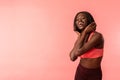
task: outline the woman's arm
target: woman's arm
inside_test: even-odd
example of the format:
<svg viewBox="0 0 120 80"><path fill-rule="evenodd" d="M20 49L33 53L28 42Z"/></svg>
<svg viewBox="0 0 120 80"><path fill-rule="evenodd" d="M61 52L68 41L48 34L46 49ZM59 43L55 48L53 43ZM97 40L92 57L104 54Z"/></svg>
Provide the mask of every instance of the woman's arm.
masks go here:
<svg viewBox="0 0 120 80"><path fill-rule="evenodd" d="M96 28L96 24L94 22L89 25L87 27L81 34L82 35L78 36L78 38L71 52L70 53L70 58L73 62L74 61L76 60L78 56L76 56L76 53L78 53L78 50L83 47L83 46L85 42L89 36L89 34L87 34L95 30Z"/></svg>
<svg viewBox="0 0 120 80"><path fill-rule="evenodd" d="M75 56L80 56L90 50L94 47L102 41L100 40L103 40L102 34L99 33L95 33L91 39L80 48L78 49L77 50L74 55Z"/></svg>
<svg viewBox="0 0 120 80"><path fill-rule="evenodd" d="M81 33L83 34L79 35L77 41L76 41L74 46L71 52L70 53L70 58L73 62L74 61L77 59L77 56L75 56L76 51L83 46L86 34L85 33Z"/></svg>

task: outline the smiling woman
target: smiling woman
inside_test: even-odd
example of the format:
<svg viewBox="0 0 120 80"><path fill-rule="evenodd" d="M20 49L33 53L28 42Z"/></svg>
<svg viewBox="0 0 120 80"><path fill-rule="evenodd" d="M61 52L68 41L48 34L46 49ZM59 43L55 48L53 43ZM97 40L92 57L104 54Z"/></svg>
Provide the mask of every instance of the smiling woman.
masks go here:
<svg viewBox="0 0 120 80"><path fill-rule="evenodd" d="M80 57L81 61L80 63L82 66L78 69L78 73L81 69L96 68L100 60L103 75L101 80L120 80L119 70L120 68L120 41L120 12L120 0L0 0L0 80L73 80L75 72L76 66ZM91 59L99 56L103 54L103 48L100 47L102 40L98 41L103 36L95 31L91 32L89 36L86 34L85 38L81 44L78 43L82 40L82 36L84 38L83 32L91 29L84 28L86 29L80 28L84 23L84 19L87 15L88 23L89 22L87 26L92 26L87 28L97 29L96 30L104 35L105 41L104 51L104 55L102 59L102 64L100 58L96 59ZM77 60L74 62L70 61L68 54L73 46L73 44L77 37L76 46L78 44L82 46L75 55L79 55ZM74 16L77 12L84 10L89 11L93 15L95 22L88 15L78 13L78 15L85 15L82 21L80 20L81 18L79 16L78 20L75 18L75 22L74 31L72 31L73 27ZM79 53L83 52L83 49L90 49L85 47L85 45L88 45L88 42L93 41L89 44L91 45L95 38L98 43L93 49L80 56ZM78 21L78 25L76 25L77 20ZM89 57L92 58L85 59ZM97 28L95 25L96 22ZM77 26L80 26L79 29ZM99 44L99 48L98 47Z"/></svg>
<svg viewBox="0 0 120 80"><path fill-rule="evenodd" d="M78 29L83 30L87 25L87 16L86 18L85 14L79 14L76 19L76 22L75 20L77 27L78 25Z"/></svg>
<svg viewBox="0 0 120 80"><path fill-rule="evenodd" d="M81 57L80 62L77 69L75 77L75 80L102 80L101 62L103 55L103 51L104 41L102 36L103 35L98 32L94 30L96 30L96 25L94 20L92 16L89 12L83 11L84 12L80 12L75 16L74 23L74 31L76 31L78 35L78 38L71 52L70 53L70 58L73 62L74 61L80 56Z"/></svg>
<svg viewBox="0 0 120 80"><path fill-rule="evenodd" d="M82 30L89 24L93 22L94 22L94 20L91 14L87 12L83 11L84 12L78 12L75 17L74 20L74 31L82 32L80 31ZM80 13L81 13L81 14L80 15Z"/></svg>

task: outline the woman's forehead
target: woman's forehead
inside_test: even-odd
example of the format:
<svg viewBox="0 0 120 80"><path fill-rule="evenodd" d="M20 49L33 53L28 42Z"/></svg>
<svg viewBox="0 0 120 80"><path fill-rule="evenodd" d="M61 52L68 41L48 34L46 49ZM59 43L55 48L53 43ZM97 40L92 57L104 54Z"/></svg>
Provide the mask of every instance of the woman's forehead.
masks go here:
<svg viewBox="0 0 120 80"><path fill-rule="evenodd" d="M86 14L82 13L79 13L77 16L77 18L83 17L87 17Z"/></svg>
<svg viewBox="0 0 120 80"><path fill-rule="evenodd" d="M82 16L84 17L85 16L86 18L86 14L82 13L79 13L77 16L77 17Z"/></svg>

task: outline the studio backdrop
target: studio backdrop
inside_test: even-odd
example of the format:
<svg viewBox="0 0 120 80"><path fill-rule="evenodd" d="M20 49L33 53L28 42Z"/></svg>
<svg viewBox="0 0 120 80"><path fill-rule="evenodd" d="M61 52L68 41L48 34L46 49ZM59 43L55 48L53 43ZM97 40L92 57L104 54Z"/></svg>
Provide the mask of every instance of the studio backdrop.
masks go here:
<svg viewBox="0 0 120 80"><path fill-rule="evenodd" d="M73 47L75 41L77 37L77 35L73 30L73 25L74 17L78 11L86 11L90 12L93 16L97 24L97 31L102 33L104 37L105 41L104 52L104 56L102 61L103 79L104 80L120 80L119 67L120 69L120 13L120 1L118 0L0 0L0 80L73 80L74 78L75 73L77 65L78 65L79 59L75 62L71 62L69 57L69 53Z"/></svg>

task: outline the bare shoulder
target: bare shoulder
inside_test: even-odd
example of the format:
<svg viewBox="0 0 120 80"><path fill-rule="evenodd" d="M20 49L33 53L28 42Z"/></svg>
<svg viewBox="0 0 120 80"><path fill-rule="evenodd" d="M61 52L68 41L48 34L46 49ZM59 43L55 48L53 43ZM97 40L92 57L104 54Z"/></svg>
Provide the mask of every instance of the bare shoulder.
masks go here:
<svg viewBox="0 0 120 80"><path fill-rule="evenodd" d="M99 32L95 31L91 38L91 40L95 40L101 43L104 43L104 39L102 34Z"/></svg>
<svg viewBox="0 0 120 80"><path fill-rule="evenodd" d="M98 45L94 46L97 48L103 48L104 46L104 38L102 34L98 32L95 32L93 36L95 39L96 37L98 41Z"/></svg>
<svg viewBox="0 0 120 80"><path fill-rule="evenodd" d="M95 31L93 36L98 37L103 39L103 35L99 32Z"/></svg>

